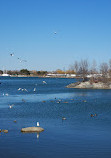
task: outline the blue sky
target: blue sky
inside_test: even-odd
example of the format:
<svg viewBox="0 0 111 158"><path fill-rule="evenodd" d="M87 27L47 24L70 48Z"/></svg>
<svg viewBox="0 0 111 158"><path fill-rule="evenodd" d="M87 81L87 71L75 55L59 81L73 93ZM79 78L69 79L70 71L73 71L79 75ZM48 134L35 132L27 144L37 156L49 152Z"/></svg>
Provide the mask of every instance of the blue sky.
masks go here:
<svg viewBox="0 0 111 158"><path fill-rule="evenodd" d="M15 70L18 69L26 68L30 70L48 70L64 69L68 69L70 64L73 64L75 60L88 59L90 63L95 59L98 64L104 61L107 62L111 57L111 0L0 0L0 69L3 69L3 65L7 69ZM20 63L17 58L20 58L28 61ZM9 54L14 52L14 56L12 58ZM54 34L55 31L58 34Z"/></svg>

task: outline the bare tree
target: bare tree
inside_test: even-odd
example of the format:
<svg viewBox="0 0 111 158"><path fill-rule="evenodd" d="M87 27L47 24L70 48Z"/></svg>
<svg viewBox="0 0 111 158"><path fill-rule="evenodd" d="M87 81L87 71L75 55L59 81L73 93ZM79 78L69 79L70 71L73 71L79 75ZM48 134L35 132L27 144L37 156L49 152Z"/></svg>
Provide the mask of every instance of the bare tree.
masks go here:
<svg viewBox="0 0 111 158"><path fill-rule="evenodd" d="M97 73L97 64L95 60L93 60L90 72L91 72L92 75Z"/></svg>
<svg viewBox="0 0 111 158"><path fill-rule="evenodd" d="M109 76L111 79L111 58L109 61Z"/></svg>
<svg viewBox="0 0 111 158"><path fill-rule="evenodd" d="M108 64L104 62L100 65L100 73L101 73L103 78L103 82L107 82L108 74Z"/></svg>
<svg viewBox="0 0 111 158"><path fill-rule="evenodd" d="M77 76L79 71L79 66L80 66L78 61L75 61L74 64L70 65L70 68L68 68L72 71L73 70L76 74Z"/></svg>
<svg viewBox="0 0 111 158"><path fill-rule="evenodd" d="M79 64L79 73L83 79L84 82L87 77L89 70L89 64L87 59L83 60L82 59L80 63Z"/></svg>
<svg viewBox="0 0 111 158"><path fill-rule="evenodd" d="M107 77L108 71L108 64L104 62L100 65L100 71L102 74L102 76Z"/></svg>
<svg viewBox="0 0 111 158"><path fill-rule="evenodd" d="M76 73L76 75L78 75L79 69L79 65L78 61L75 61L74 64L74 70Z"/></svg>

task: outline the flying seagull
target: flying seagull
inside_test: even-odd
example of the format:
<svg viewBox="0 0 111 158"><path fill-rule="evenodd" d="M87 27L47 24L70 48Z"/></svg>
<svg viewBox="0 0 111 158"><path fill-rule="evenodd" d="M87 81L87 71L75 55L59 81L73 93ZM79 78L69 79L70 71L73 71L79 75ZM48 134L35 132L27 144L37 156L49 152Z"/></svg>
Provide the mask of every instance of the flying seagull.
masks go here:
<svg viewBox="0 0 111 158"><path fill-rule="evenodd" d="M14 53L11 53L10 56L14 56Z"/></svg>
<svg viewBox="0 0 111 158"><path fill-rule="evenodd" d="M10 110L14 105L14 104L10 105L9 106Z"/></svg>

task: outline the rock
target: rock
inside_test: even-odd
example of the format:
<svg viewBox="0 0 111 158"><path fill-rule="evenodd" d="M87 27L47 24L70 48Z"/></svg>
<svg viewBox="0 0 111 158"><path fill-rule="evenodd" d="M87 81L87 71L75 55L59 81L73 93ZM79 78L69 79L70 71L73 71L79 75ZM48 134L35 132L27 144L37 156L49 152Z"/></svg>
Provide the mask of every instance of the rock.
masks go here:
<svg viewBox="0 0 111 158"><path fill-rule="evenodd" d="M90 83L90 81L85 81L87 82L81 82L73 83L67 86L67 88L73 88L86 89L111 89L111 83L106 83L100 82L94 83Z"/></svg>
<svg viewBox="0 0 111 158"><path fill-rule="evenodd" d="M74 88L80 84L82 82L74 82L76 83L72 83L65 87L70 88Z"/></svg>
<svg viewBox="0 0 111 158"><path fill-rule="evenodd" d="M44 131L44 129L40 127L26 127L28 128L23 128L22 127L21 132L30 132L28 133L35 132L40 132Z"/></svg>
<svg viewBox="0 0 111 158"><path fill-rule="evenodd" d="M2 130L2 132L7 133L8 133L8 130Z"/></svg>
<svg viewBox="0 0 111 158"><path fill-rule="evenodd" d="M2 131L0 128L0 133Z"/></svg>

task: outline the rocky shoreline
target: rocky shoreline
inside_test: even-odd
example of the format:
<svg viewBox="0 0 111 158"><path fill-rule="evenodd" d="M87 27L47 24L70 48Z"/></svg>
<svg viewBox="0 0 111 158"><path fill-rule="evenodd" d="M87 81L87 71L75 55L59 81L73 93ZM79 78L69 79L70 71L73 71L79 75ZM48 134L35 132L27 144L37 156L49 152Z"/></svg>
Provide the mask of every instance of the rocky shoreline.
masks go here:
<svg viewBox="0 0 111 158"><path fill-rule="evenodd" d="M111 82L107 83L100 82L94 83L89 82L91 81L87 81L85 82L78 82L70 84L67 86L65 87L70 88L86 89L111 89Z"/></svg>

